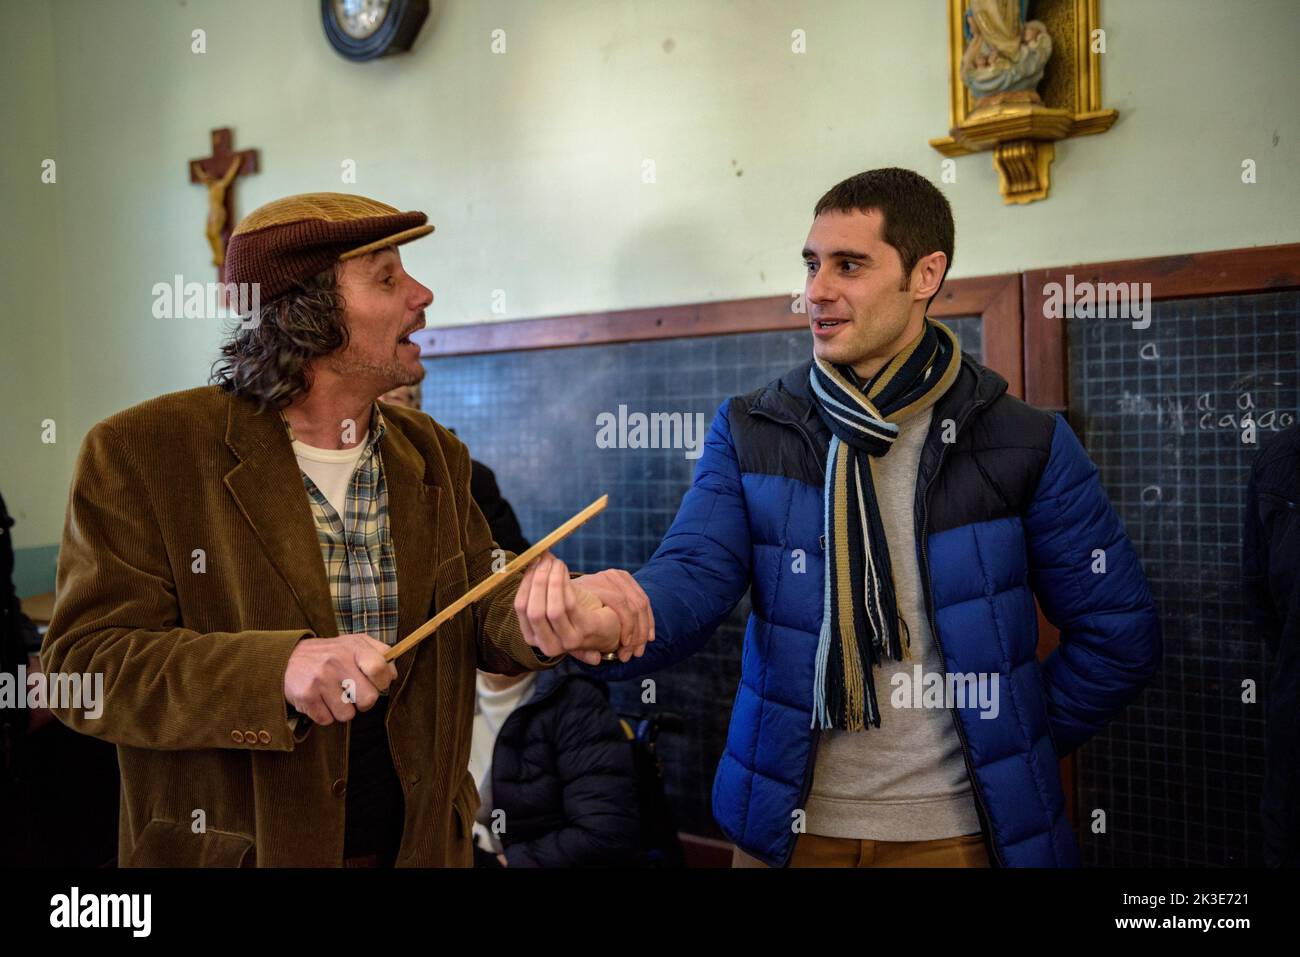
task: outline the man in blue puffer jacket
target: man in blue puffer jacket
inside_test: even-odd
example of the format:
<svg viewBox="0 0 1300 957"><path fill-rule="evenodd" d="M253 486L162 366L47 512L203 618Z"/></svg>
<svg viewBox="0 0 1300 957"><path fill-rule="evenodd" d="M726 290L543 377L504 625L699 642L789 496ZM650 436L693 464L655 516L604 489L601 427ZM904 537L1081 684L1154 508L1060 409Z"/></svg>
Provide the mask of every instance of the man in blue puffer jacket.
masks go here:
<svg viewBox="0 0 1300 957"><path fill-rule="evenodd" d="M609 603L639 587L653 612L655 638L641 656L584 668L609 680L623 680L670 665L697 651L748 589L752 589L740 684L713 792L714 816L740 851L737 863L777 866L1078 866L1079 850L1065 812L1057 762L1106 725L1155 672L1162 651L1158 619L1138 557L1100 487L1096 470L1065 421L1006 394L1007 381L960 352L953 335L924 315L953 258L953 220L947 200L931 183L911 171L880 168L837 184L819 201L803 255L814 359L761 389L722 404L675 522L649 562L634 575L608 570L583 580ZM1060 646L1040 665L1035 597L1060 632Z"/></svg>

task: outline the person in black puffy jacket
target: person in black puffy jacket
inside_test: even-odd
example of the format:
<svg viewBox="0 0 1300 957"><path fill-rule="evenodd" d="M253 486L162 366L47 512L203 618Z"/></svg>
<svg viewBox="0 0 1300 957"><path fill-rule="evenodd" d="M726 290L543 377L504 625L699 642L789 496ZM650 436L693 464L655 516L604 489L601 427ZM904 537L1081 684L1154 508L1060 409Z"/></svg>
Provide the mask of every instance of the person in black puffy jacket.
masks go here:
<svg viewBox="0 0 1300 957"><path fill-rule="evenodd" d="M18 667L27 664L29 653L39 646L32 623L23 612L12 579L15 561L10 530L15 523L8 513L4 499L0 495L0 671L10 676L7 680L17 685ZM0 767L0 782L8 782L12 755L17 741L27 730L29 714L26 708L18 707L0 709L0 746L3 750Z"/></svg>
<svg viewBox="0 0 1300 957"><path fill-rule="evenodd" d="M1255 615L1256 624L1271 657L1271 674L1267 686L1265 736L1266 765L1260 809L1263 822L1265 865L1300 867L1300 425L1293 425L1272 439L1257 457L1248 489L1243 544L1245 602Z"/></svg>
<svg viewBox="0 0 1300 957"><path fill-rule="evenodd" d="M639 820L632 748L610 704L606 684L562 667L518 676L479 675L470 770L478 784L481 801L475 825L476 861L480 866L539 867L617 866L637 863Z"/></svg>

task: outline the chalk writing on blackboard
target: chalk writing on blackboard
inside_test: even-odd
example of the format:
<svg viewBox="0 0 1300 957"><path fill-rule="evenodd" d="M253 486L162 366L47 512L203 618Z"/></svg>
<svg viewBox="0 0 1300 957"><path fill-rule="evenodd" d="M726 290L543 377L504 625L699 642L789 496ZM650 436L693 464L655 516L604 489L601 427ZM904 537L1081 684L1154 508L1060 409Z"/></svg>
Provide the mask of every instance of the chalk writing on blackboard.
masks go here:
<svg viewBox="0 0 1300 957"><path fill-rule="evenodd" d="M1203 392L1196 398L1197 428L1203 431L1227 430L1238 431L1247 428L1251 423L1257 430L1281 431L1295 422L1295 411L1275 408L1257 408L1254 394L1248 390L1236 394L1234 398L1224 402L1225 396L1217 396L1211 392Z"/></svg>
<svg viewBox="0 0 1300 957"><path fill-rule="evenodd" d="M1182 397L1163 397L1154 399L1125 390L1116 401L1119 414L1153 419L1156 427L1170 429L1181 434L1191 430L1241 432L1250 428L1261 431L1281 431L1297 421L1295 410L1279 408L1258 408L1252 391L1217 396L1214 392L1202 392L1191 402Z"/></svg>

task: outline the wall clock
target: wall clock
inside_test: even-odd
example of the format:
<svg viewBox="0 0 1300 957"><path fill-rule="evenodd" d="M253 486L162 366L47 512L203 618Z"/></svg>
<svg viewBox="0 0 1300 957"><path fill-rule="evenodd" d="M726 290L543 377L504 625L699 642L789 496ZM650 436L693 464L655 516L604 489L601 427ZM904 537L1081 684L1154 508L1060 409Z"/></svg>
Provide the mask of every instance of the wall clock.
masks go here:
<svg viewBox="0 0 1300 957"><path fill-rule="evenodd" d="M325 33L334 49L347 59L362 61L404 52L410 48L429 11L429 0L321 0L321 14Z"/></svg>

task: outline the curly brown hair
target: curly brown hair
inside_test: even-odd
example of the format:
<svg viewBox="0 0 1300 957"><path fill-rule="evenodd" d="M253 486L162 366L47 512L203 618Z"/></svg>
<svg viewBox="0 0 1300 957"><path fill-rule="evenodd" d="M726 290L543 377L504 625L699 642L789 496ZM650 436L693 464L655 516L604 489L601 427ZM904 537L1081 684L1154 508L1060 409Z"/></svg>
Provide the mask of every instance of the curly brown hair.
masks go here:
<svg viewBox="0 0 1300 957"><path fill-rule="evenodd" d="M301 283L293 290L261 306L221 348L221 357L214 362L210 382L233 394L258 401L259 412L269 407L283 409L311 387L309 364L312 360L347 347L349 333L343 321L344 299L338 287L336 265Z"/></svg>

